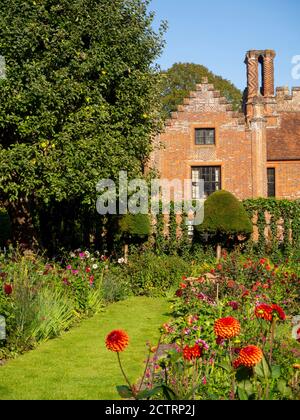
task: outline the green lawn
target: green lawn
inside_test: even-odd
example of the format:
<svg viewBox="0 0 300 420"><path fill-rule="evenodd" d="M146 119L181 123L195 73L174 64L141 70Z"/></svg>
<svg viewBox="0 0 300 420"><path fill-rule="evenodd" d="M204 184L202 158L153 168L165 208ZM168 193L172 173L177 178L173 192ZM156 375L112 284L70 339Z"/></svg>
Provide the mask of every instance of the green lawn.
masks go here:
<svg viewBox="0 0 300 420"><path fill-rule="evenodd" d="M119 371L116 354L109 352L105 347L105 336L113 329L123 329L127 331L130 337L130 343L126 351L121 355L125 369L132 381L136 380L142 375L144 366L143 362L147 354L146 344L147 339L156 344L159 336L159 326L168 318L168 302L163 299L153 299L141 297L117 303L108 307L105 312L83 322L77 327L59 338L43 344L37 349L9 362L4 366L0 368L0 400L29 399L118 399L115 389L116 385L121 385L125 383Z"/></svg>

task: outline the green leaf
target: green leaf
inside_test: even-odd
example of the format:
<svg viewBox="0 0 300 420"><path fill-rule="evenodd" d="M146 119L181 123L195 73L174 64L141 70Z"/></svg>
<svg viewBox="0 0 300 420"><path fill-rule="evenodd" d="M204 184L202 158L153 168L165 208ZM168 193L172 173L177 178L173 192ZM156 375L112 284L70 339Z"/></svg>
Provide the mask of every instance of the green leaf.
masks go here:
<svg viewBox="0 0 300 420"><path fill-rule="evenodd" d="M256 373L258 377L262 378L267 379L271 377L271 371L269 363L267 361L263 355L263 358L261 362L257 365L255 367L255 373Z"/></svg>
<svg viewBox="0 0 300 420"><path fill-rule="evenodd" d="M291 388L288 386L287 385L284 379L280 379L282 380L278 381L277 386L278 391L280 392L283 397L288 398L292 398L293 394Z"/></svg>
<svg viewBox="0 0 300 420"><path fill-rule="evenodd" d="M232 372L233 370L233 369L229 362L224 362L220 363L217 365L223 369L228 372Z"/></svg>
<svg viewBox="0 0 300 420"><path fill-rule="evenodd" d="M158 386L151 390L144 390L139 393L136 397L137 400L140 400L149 399L154 396L159 394L164 391L162 386Z"/></svg>
<svg viewBox="0 0 300 420"><path fill-rule="evenodd" d="M251 384L250 380L243 380L238 383L238 394L240 399L243 400L247 400L252 399L253 394L254 394L252 382Z"/></svg>
<svg viewBox="0 0 300 420"><path fill-rule="evenodd" d="M179 400L178 396L176 394L172 389L165 385L162 385L162 388L164 395L168 401Z"/></svg>
<svg viewBox="0 0 300 420"><path fill-rule="evenodd" d="M118 386L116 387L117 391L121 397L125 399L132 398L133 396L132 390L127 386Z"/></svg>
<svg viewBox="0 0 300 420"><path fill-rule="evenodd" d="M279 365L275 365L273 366L272 367L272 379L278 379L281 375L281 366Z"/></svg>
<svg viewBox="0 0 300 420"><path fill-rule="evenodd" d="M248 400L248 396L246 392L243 388L238 387L238 395L240 400Z"/></svg>

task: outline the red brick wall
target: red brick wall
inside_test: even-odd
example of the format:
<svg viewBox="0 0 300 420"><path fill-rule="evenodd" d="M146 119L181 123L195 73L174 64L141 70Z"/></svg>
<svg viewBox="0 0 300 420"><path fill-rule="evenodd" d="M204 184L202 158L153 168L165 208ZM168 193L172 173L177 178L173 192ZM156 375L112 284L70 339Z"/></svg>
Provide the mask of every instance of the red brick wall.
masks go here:
<svg viewBox="0 0 300 420"><path fill-rule="evenodd" d="M243 116L232 111L224 99L215 91L210 84L198 85L197 92L191 93L192 97L185 101L185 105L179 108L179 112L173 114L173 118L168 123L165 131L156 141L162 143L163 147L160 151L156 151L153 156L153 163L157 167L162 179L178 179L182 180L191 178L191 167L196 166L221 166L222 188L230 191L241 199L252 197L251 176L251 148L250 133L246 132ZM195 145L195 128L215 128L216 136L216 146Z"/></svg>
<svg viewBox="0 0 300 420"><path fill-rule="evenodd" d="M276 198L300 199L300 89L294 88L291 95L285 88L277 88L277 95L270 98L259 97L252 103L253 111L252 116L247 122L244 115L232 111L228 103L213 86L204 81L190 95L167 122L164 132L156 138L154 143L156 148L151 158L150 166L157 169L162 179L172 180L177 179L182 180L191 179L192 166L221 166L222 188L232 192L239 200L259 196L266 196L267 184L266 173L267 167L276 167ZM195 128L215 128L216 136L216 146L201 146L195 144Z"/></svg>
<svg viewBox="0 0 300 420"><path fill-rule="evenodd" d="M276 174L276 197L283 199L300 199L300 161L286 162L268 162L268 167L275 168Z"/></svg>

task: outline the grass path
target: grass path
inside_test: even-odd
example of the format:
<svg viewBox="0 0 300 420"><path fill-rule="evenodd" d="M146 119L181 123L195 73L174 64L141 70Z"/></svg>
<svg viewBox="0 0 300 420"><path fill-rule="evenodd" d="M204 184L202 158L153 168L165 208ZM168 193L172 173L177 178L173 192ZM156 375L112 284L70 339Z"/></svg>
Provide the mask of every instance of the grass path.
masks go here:
<svg viewBox="0 0 300 420"><path fill-rule="evenodd" d="M125 383L119 371L116 355L106 350L104 342L107 334L114 329L123 329L127 331L130 337L130 343L127 349L121 356L126 371L131 381L135 381L142 375L144 366L143 361L148 353L145 344L148 339L155 345L159 335L158 328L167 319L168 303L163 299L153 299L141 297L131 299L111 305L102 313L81 323L79 327L75 328L61 337L43 344L37 349L9 362L4 366L0 368L0 400L31 399L35 400L40 399L48 400L57 399L119 399L115 389L116 385L121 385Z"/></svg>

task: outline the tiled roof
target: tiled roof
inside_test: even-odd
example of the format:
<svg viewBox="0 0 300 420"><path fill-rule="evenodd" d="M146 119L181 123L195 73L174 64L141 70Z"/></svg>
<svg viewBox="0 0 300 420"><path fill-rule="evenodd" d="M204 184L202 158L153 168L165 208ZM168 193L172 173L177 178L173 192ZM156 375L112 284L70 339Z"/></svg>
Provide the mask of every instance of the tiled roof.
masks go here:
<svg viewBox="0 0 300 420"><path fill-rule="evenodd" d="M300 160L300 113L294 112L287 112L281 114L281 127L274 129L271 128L267 129L267 153L268 161L293 160Z"/></svg>

